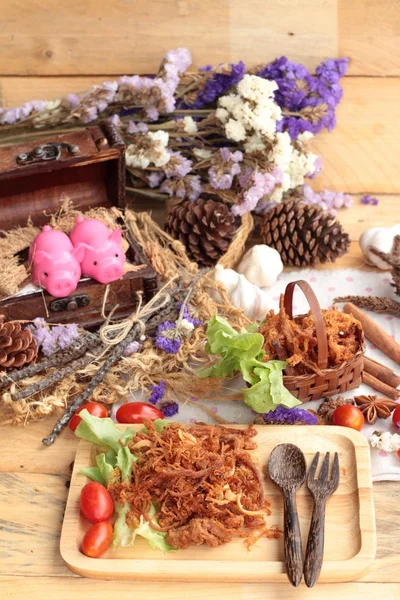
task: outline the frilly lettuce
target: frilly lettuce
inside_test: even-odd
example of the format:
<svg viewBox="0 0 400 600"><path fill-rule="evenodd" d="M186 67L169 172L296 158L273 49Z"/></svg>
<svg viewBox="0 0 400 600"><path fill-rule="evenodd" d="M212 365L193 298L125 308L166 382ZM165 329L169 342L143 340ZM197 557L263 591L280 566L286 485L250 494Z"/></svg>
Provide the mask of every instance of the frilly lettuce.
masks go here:
<svg viewBox="0 0 400 600"><path fill-rule="evenodd" d="M102 452L96 456L96 466L88 467L81 469L81 474L106 486L109 482L113 472L116 467L120 469L122 481L128 481L131 475L133 463L138 460L136 456L132 454L126 444L136 435L136 431L129 427L124 430L118 429L110 418L103 419L90 415L87 410L83 410L79 415L82 419L75 432L77 436L104 448L108 448L107 452ZM126 516L131 506L126 501L123 505L115 504L115 511L117 518L114 525L113 534L113 545L119 547L125 547L133 544L136 536L139 535L147 539L151 547L160 549L164 552L174 549L166 543L166 533L153 530L141 515L139 526L135 529L131 529L126 522ZM155 428L158 432L171 423L165 419L154 421ZM149 511L149 516L153 516L156 512L153 504Z"/></svg>
<svg viewBox="0 0 400 600"><path fill-rule="evenodd" d="M208 324L206 350L207 354L220 356L220 360L210 367L197 372L200 377L230 377L239 372L250 386L246 389L242 390L245 403L257 412L264 413L274 409L280 404L290 408L300 403L283 385L282 372L286 365L286 361L273 360L266 362L262 362L264 352L262 348L264 341L262 334L251 331L238 332L234 329L222 318L214 315Z"/></svg>

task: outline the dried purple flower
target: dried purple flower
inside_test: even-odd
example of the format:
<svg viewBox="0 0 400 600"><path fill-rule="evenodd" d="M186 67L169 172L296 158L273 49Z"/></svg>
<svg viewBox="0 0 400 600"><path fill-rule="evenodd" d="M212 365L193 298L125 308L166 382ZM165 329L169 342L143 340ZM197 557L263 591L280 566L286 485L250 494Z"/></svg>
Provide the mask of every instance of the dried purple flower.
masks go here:
<svg viewBox="0 0 400 600"><path fill-rule="evenodd" d="M132 122L134 121L129 121L128 124L126 131L128 134L145 133L148 131L148 127L146 123L139 121L138 123Z"/></svg>
<svg viewBox="0 0 400 600"><path fill-rule="evenodd" d="M139 351L140 347L140 343L136 341L133 341L126 347L122 355L124 357L128 357L135 353Z"/></svg>
<svg viewBox="0 0 400 600"><path fill-rule="evenodd" d="M279 405L275 410L262 414L262 418L265 424L286 424L293 425L291 424L318 425L318 418L314 415L306 410L297 408L289 408Z"/></svg>
<svg viewBox="0 0 400 600"><path fill-rule="evenodd" d="M152 392L149 398L149 402L154 405L158 404L161 401L165 394L165 380L161 380L159 384L151 386L150 389Z"/></svg>
<svg viewBox="0 0 400 600"><path fill-rule="evenodd" d="M155 341L156 346L164 351L169 354L176 354L179 350L181 346L181 341L177 332L176 328L176 324L168 321L164 321L166 322L160 324L157 329Z"/></svg>
<svg viewBox="0 0 400 600"><path fill-rule="evenodd" d="M256 171L254 171L251 178L246 185L253 184L244 193L242 202L239 204L234 204L232 208L232 213L236 216L241 216L248 212L254 210L261 199L272 192L277 182L273 174L271 173L263 173ZM244 179L240 182L244 181Z"/></svg>
<svg viewBox="0 0 400 600"><path fill-rule="evenodd" d="M348 59L329 59L323 62L317 67L315 75L311 75L304 65L290 61L283 56L266 65L257 72L257 76L276 81L278 89L275 93L275 99L280 107L296 115L285 116L277 125L278 131L288 131L292 139L296 139L300 133L307 131L315 134L325 128L330 131L336 125L335 109L342 96L342 89L339 82L346 72Z"/></svg>
<svg viewBox="0 0 400 600"><path fill-rule="evenodd" d="M189 104L191 108L198 109L202 108L206 105L212 103L217 98L225 93L242 79L245 73L246 68L243 62L239 60L239 63L222 63L213 69L208 66L198 71L206 73L203 85L198 94Z"/></svg>
<svg viewBox="0 0 400 600"><path fill-rule="evenodd" d="M180 314L180 312L183 304L183 311L182 318L195 326L193 327L197 327L203 324L204 323L200 320L190 316L189 311L188 305L181 302L179 302L178 305L178 310Z"/></svg>
<svg viewBox="0 0 400 600"><path fill-rule="evenodd" d="M171 417L175 415L179 412L179 405L177 402L171 401L167 401L169 402L164 402L160 405L160 409L166 417Z"/></svg>
<svg viewBox="0 0 400 600"><path fill-rule="evenodd" d="M36 318L33 322L33 324L28 326L33 336L44 355L49 356L59 350L65 350L75 342L79 337L79 332L77 324L71 324L64 326L55 326L51 328L43 318Z"/></svg>
<svg viewBox="0 0 400 600"><path fill-rule="evenodd" d="M370 195L364 195L360 200L362 204L366 205L370 205L374 206L378 205L379 201L377 198Z"/></svg>
<svg viewBox="0 0 400 600"><path fill-rule="evenodd" d="M171 158L164 168L164 171L167 177L167 178L176 177L184 177L191 172L193 166L192 162L183 156L180 152L176 152L170 151Z"/></svg>
<svg viewBox="0 0 400 600"><path fill-rule="evenodd" d="M232 185L234 176L240 174L241 170L239 163L243 160L243 156L242 152L238 151L231 153L229 149L225 147L220 149L215 162L212 167L208 170L209 179L211 186L215 189L230 189Z"/></svg>
<svg viewBox="0 0 400 600"><path fill-rule="evenodd" d="M325 210L329 210L333 213L342 208L349 208L353 205L353 200L351 196L340 192L325 190L316 193L309 184L304 184L303 189L303 200L308 204L317 204Z"/></svg>

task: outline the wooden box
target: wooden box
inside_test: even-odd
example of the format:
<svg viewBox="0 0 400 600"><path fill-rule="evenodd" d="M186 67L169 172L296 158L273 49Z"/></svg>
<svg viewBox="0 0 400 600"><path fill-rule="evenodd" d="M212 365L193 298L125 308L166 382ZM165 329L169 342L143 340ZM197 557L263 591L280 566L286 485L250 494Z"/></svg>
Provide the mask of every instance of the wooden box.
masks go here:
<svg viewBox="0 0 400 600"><path fill-rule="evenodd" d="M26 225L29 215L36 226L49 222L47 215L58 212L64 198L68 197L76 208L83 211L98 206L125 208L125 178L124 143L119 133L110 121L103 121L100 125L65 134L12 146L0 147L0 230L6 230ZM55 298L42 291L10 297L0 302L0 314L4 314L7 319L23 319L30 320L36 317L44 317L50 322L74 322L88 326L98 325L104 320L101 315L106 286L91 279L82 279L73 294L66 298ZM125 257L132 265L144 265L139 271L128 272L119 280L111 283L105 308L107 313L118 304L114 317L125 317L133 311L138 301L137 292L143 291L144 302L153 296L157 288L156 274L134 240L128 239L130 246Z"/></svg>

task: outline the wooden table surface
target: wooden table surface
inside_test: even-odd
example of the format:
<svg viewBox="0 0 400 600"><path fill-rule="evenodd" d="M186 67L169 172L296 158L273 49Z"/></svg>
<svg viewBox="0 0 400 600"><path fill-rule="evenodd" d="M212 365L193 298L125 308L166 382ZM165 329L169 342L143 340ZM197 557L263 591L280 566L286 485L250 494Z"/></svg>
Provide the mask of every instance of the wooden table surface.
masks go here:
<svg viewBox="0 0 400 600"><path fill-rule="evenodd" d="M306 598L379 599L392 600L400 598L400 571L398 563L400 552L400 485L395 482L382 482L374 485L378 546L377 557L369 571L360 581L344 584L319 584L310 591L303 583L296 591L287 584L256 584L146 583L103 581L85 579L71 573L63 562L59 552L59 540L70 475L70 469L78 442L68 429L53 447L45 448L40 441L52 426L53 418L22 428L0 427L1 452L0 469L0 598L7 600L27 599L56 600L64 599L83 600L89 595L100 600L142 598L148 600L176 600L189 598L199 600L206 597L212 600L252 600ZM387 196L378 207L363 207L357 200L354 207L341 213L341 219L351 233L353 242L350 253L335 264L335 268L348 267L364 268L356 241L360 232L370 224L389 224L393 219L394 200Z"/></svg>

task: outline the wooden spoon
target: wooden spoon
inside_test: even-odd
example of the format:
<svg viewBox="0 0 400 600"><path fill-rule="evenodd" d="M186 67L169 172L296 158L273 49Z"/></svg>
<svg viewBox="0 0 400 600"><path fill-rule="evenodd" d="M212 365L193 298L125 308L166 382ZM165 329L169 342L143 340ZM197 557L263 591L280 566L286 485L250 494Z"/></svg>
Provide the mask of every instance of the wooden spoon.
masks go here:
<svg viewBox="0 0 400 600"><path fill-rule="evenodd" d="M297 586L300 582L302 578L303 564L301 536L296 503L296 492L304 482L306 477L306 463L304 455L298 447L292 444L282 444L275 447L270 455L268 463L268 472L271 479L281 490L284 498L284 538L285 560L288 578L293 586Z"/></svg>

